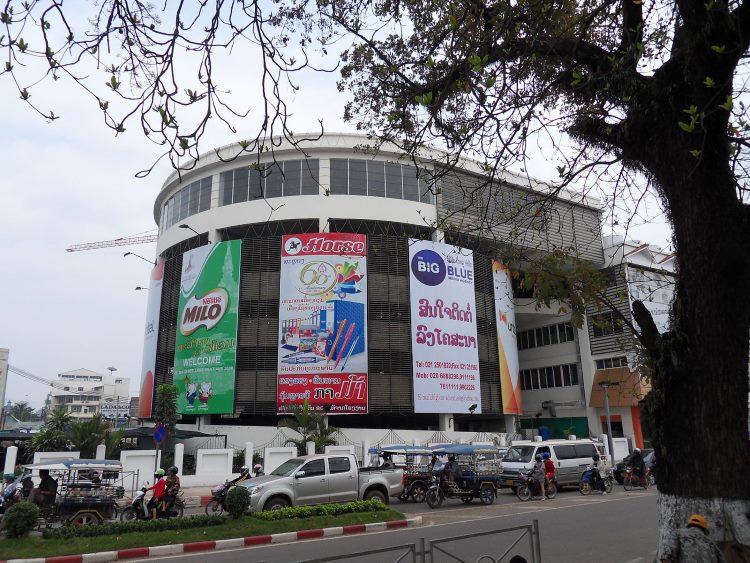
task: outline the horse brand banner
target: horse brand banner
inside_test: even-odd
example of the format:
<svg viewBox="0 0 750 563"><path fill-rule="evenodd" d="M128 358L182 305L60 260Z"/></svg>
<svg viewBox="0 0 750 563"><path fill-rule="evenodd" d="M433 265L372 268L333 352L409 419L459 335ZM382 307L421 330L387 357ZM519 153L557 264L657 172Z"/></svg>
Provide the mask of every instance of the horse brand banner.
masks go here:
<svg viewBox="0 0 750 563"><path fill-rule="evenodd" d="M180 288L173 381L179 388L177 404L178 412L182 414L210 414L233 413L236 359L241 241L235 240L199 247L184 254Z"/></svg>
<svg viewBox="0 0 750 563"><path fill-rule="evenodd" d="M283 236L281 261L277 396L277 413L287 412L290 405L308 402L313 410L339 414L359 414L368 412L367 335L366 239L364 235L340 233L316 233Z"/></svg>
<svg viewBox="0 0 750 563"><path fill-rule="evenodd" d="M141 389L139 397L139 418L150 418L152 414L152 401L153 403L157 343L158 339L160 307L163 282L164 266L163 262L156 265L152 270L149 287L142 360Z"/></svg>
<svg viewBox="0 0 750 563"><path fill-rule="evenodd" d="M511 282L510 273L506 265L497 260L493 260L492 266L493 274L496 319L497 325L501 390L503 405L503 413L508 414L522 415L522 409L517 340L512 286Z"/></svg>
<svg viewBox="0 0 750 563"><path fill-rule="evenodd" d="M475 306L473 255L471 251L450 245L410 239L409 243L413 376L413 396L415 413L481 413L481 398Z"/></svg>

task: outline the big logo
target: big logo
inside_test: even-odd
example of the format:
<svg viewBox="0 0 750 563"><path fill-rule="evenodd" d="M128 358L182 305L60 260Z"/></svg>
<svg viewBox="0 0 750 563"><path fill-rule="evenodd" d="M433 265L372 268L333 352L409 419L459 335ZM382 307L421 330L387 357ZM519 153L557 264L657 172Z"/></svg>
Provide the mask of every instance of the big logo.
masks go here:
<svg viewBox="0 0 750 563"><path fill-rule="evenodd" d="M182 335L187 336L191 335L201 327L205 327L207 331L212 329L217 325L227 310L229 298L227 291L222 288L215 288L201 297L192 296L185 305L183 315L180 324L180 331Z"/></svg>
<svg viewBox="0 0 750 563"><path fill-rule="evenodd" d="M424 249L417 252L414 256L411 262L411 268L414 275L421 283L430 286L436 286L443 282L446 276L446 266L445 262L441 256L433 250Z"/></svg>

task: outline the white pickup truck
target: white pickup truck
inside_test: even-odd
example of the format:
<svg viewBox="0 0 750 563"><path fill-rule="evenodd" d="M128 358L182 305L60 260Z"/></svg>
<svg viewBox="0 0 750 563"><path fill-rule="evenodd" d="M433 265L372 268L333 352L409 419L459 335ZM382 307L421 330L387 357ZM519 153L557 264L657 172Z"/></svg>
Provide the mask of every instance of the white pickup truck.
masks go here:
<svg viewBox="0 0 750 563"><path fill-rule="evenodd" d="M378 499L387 504L390 496L399 496L403 490L403 469L369 468L359 468L355 456L347 454L322 454L297 457L286 461L269 474L244 481L239 485L247 488L251 496L250 511L275 510L291 506L345 502L361 499L365 500Z"/></svg>

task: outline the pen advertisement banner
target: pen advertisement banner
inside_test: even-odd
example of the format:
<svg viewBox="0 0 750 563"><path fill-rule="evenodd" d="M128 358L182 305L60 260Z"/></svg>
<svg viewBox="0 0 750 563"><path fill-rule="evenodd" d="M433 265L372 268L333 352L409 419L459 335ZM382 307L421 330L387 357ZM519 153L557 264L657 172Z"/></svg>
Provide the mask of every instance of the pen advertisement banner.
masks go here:
<svg viewBox="0 0 750 563"><path fill-rule="evenodd" d="M177 411L182 414L233 414L236 360L241 248L240 239L202 246L187 252L183 256L178 313L173 381L178 386Z"/></svg>
<svg viewBox="0 0 750 563"><path fill-rule="evenodd" d="M290 405L301 405L307 400L311 409L336 414L362 414L368 411L366 236L344 233L315 233L309 234L286 235L282 239L280 286L279 336L277 387L277 413L288 412Z"/></svg>
<svg viewBox="0 0 750 563"><path fill-rule="evenodd" d="M522 415L522 410L519 361L512 286L510 273L506 265L497 260L493 260L492 267L493 274L496 320L497 324L501 390L504 414Z"/></svg>
<svg viewBox="0 0 750 563"><path fill-rule="evenodd" d="M141 388L139 398L139 418L150 418L152 414L152 407L154 391L155 371L161 299L164 269L164 263L162 261L152 269L149 287L142 359Z"/></svg>
<svg viewBox="0 0 750 563"><path fill-rule="evenodd" d="M481 413L481 393L475 308L473 253L469 250L445 244L411 239L409 243L412 342L413 364L413 389L414 411L420 413Z"/></svg>

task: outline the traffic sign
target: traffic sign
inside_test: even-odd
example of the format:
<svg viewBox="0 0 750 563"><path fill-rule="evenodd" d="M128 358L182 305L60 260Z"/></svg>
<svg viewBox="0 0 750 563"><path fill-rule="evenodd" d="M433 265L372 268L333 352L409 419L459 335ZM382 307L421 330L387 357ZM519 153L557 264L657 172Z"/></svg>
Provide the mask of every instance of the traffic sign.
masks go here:
<svg viewBox="0 0 750 563"><path fill-rule="evenodd" d="M166 438L167 432L167 428L162 424L160 423L155 426L153 434L153 438L154 442L158 445L162 444Z"/></svg>

